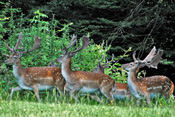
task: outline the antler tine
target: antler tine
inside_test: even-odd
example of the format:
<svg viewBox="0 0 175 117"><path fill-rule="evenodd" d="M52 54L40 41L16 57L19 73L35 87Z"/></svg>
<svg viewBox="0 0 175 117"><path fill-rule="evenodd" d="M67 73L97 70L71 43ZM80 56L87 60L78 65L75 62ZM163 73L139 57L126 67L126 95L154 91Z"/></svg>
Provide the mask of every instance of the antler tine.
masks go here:
<svg viewBox="0 0 175 117"><path fill-rule="evenodd" d="M103 53L102 59L98 61L99 63L103 61L104 57L105 54Z"/></svg>
<svg viewBox="0 0 175 117"><path fill-rule="evenodd" d="M157 68L157 67L160 61L163 54L163 50L161 50L159 49L157 53L152 59L149 64L148 62L147 65L150 69L150 67L158 69Z"/></svg>
<svg viewBox="0 0 175 117"><path fill-rule="evenodd" d="M74 33L71 40L71 41L68 47L67 47L63 44L64 49L62 49L62 51L65 55L67 53L69 48L75 44L77 36L76 37Z"/></svg>
<svg viewBox="0 0 175 117"><path fill-rule="evenodd" d="M154 46L153 48L147 56L143 61L143 62L147 63L151 61L155 55L156 53L156 47Z"/></svg>
<svg viewBox="0 0 175 117"><path fill-rule="evenodd" d="M115 62L114 58L114 54L112 54L112 57L110 61L107 61L106 65L107 64L113 62Z"/></svg>
<svg viewBox="0 0 175 117"><path fill-rule="evenodd" d="M66 48L68 49L75 44L77 36L76 37L74 33L73 36L71 40L70 45Z"/></svg>
<svg viewBox="0 0 175 117"><path fill-rule="evenodd" d="M33 48L30 50L28 50L21 53L26 53L31 52L39 48L41 43L41 37L39 40L38 36L35 35L35 42Z"/></svg>
<svg viewBox="0 0 175 117"><path fill-rule="evenodd" d="M22 36L22 32L20 32L20 33L17 44L16 45L14 49L12 50L17 51L15 50L19 49L19 46L22 45L22 40L23 40Z"/></svg>
<svg viewBox="0 0 175 117"><path fill-rule="evenodd" d="M12 53L14 50L8 46L8 44L5 44L5 45L8 49L8 51L9 49Z"/></svg>
<svg viewBox="0 0 175 117"><path fill-rule="evenodd" d="M1 53L7 57L11 56L10 55L3 53Z"/></svg>
<svg viewBox="0 0 175 117"><path fill-rule="evenodd" d="M137 61L136 56L135 58L136 52L135 50L132 56L134 60L134 62Z"/></svg>
<svg viewBox="0 0 175 117"><path fill-rule="evenodd" d="M102 65L104 69L105 68L108 68L109 67L108 63L115 62L114 58L114 54L112 54L112 57L110 61L108 61Z"/></svg>
<svg viewBox="0 0 175 117"><path fill-rule="evenodd" d="M89 37L85 36L83 36L83 43L82 47L70 53L75 53L82 50L83 49L84 49L90 44Z"/></svg>

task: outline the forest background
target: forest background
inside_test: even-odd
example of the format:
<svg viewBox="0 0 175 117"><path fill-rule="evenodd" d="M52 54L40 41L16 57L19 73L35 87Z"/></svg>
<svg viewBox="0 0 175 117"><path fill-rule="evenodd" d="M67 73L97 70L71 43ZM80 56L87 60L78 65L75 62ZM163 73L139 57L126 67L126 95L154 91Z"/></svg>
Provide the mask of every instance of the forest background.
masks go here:
<svg viewBox="0 0 175 117"><path fill-rule="evenodd" d="M43 31L48 30L47 28L57 30L57 32L48 31L48 35L54 32L54 37L59 37L63 35L63 29L69 27L66 30L69 35L75 34L79 36L85 35L89 34L91 39L93 39L95 44L102 44L110 48L107 52L108 56L114 53L116 57L121 55L127 50L131 47L131 52L127 53L129 57L125 57L119 61L120 64L132 61L132 54L134 50L139 50L138 56L143 59L153 46L155 46L164 50L164 53L162 63L158 66L158 70L145 68L146 70L146 75L153 75L158 74L165 75L169 77L174 81L175 71L174 73L175 65L174 63L175 59L175 50L174 46L175 42L174 38L175 36L175 2L172 0L167 1L161 0L17 0L19 1L13 0L1 0L0 5L0 30L1 46L3 46L4 42L11 44L10 37L14 34L16 39L13 44L13 47L17 39L17 37L21 31L27 30L28 27L33 25L37 23L38 29L40 26L40 33L36 34L41 37ZM5 52L4 48L0 48L1 58L1 64L6 58L1 54ZM50 20L56 23L52 25L48 24ZM51 53L54 53L54 49L50 49Z"/></svg>

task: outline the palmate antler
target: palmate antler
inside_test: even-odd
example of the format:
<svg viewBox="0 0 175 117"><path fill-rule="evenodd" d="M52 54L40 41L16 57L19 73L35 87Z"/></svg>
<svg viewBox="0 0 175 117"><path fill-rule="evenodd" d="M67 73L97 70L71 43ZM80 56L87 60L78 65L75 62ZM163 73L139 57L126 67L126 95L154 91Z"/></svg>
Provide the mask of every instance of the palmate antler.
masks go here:
<svg viewBox="0 0 175 117"><path fill-rule="evenodd" d="M41 38L37 38L39 37L35 35L35 42L33 48L29 50L21 52L24 53L28 53L33 51L39 48L41 43Z"/></svg>
<svg viewBox="0 0 175 117"><path fill-rule="evenodd" d="M84 49L90 44L89 37L85 36L83 36L83 43L82 47L76 50L69 53L71 57L72 56L75 55L75 54L83 49ZM71 40L71 42L67 48L63 43L64 49L65 50L62 50L64 54L67 54L68 53L68 49L75 44L76 40L77 37L73 34L73 36Z"/></svg>
<svg viewBox="0 0 175 117"><path fill-rule="evenodd" d="M152 68L156 68L156 70L159 63L161 60L161 58L163 54L163 50L158 50L157 54L154 56L150 62L151 63L147 63L147 66Z"/></svg>
<svg viewBox="0 0 175 117"><path fill-rule="evenodd" d="M82 47L70 53L70 55L74 55L78 52L84 49L86 49L89 44L90 44L89 37L85 36L83 36L83 43Z"/></svg>
<svg viewBox="0 0 175 117"><path fill-rule="evenodd" d="M76 42L77 35L76 37L74 33L73 35L71 41L68 47L65 46L63 42L64 51L62 48L63 53L66 54L67 54L69 48L75 44Z"/></svg>
<svg viewBox="0 0 175 117"><path fill-rule="evenodd" d="M134 62L138 61L142 64L139 65L140 68L145 66L145 65L149 67L150 68L151 67L152 68L156 68L157 70L157 67L160 61L163 54L163 50L160 50L160 48L156 54L156 50L155 45L153 48L144 60L137 60L135 56L136 54L136 52L133 53L133 56Z"/></svg>
<svg viewBox="0 0 175 117"><path fill-rule="evenodd" d="M14 52L18 49L25 49L23 48L19 48L20 45L22 45L22 39L23 41L22 35L22 31L19 36L18 40L14 48L13 49L8 46L8 44L6 44L6 46L10 51Z"/></svg>
<svg viewBox="0 0 175 117"><path fill-rule="evenodd" d="M16 50L23 49L25 48L20 48L18 47L22 45L22 39L23 41L22 35L22 31L19 36L18 40L14 48L13 49L11 48L7 45L6 45L9 50L13 52L16 52ZM37 37L39 36L35 36L35 42L33 48L30 50L25 51L21 51L20 54L32 52L33 51L40 47L41 41L42 40Z"/></svg>

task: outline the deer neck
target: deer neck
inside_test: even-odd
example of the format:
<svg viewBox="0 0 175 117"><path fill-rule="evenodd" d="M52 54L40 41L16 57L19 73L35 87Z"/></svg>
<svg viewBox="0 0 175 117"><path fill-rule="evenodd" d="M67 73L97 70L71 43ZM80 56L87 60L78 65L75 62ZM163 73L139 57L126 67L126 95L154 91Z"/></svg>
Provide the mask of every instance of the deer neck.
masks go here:
<svg viewBox="0 0 175 117"><path fill-rule="evenodd" d="M68 58L67 60L62 63L62 69L61 69L63 77L64 77L67 82L69 79L70 79L72 70L71 69L71 58Z"/></svg>
<svg viewBox="0 0 175 117"><path fill-rule="evenodd" d="M136 70L130 70L128 73L128 81L136 82L137 78L137 75Z"/></svg>
<svg viewBox="0 0 175 117"><path fill-rule="evenodd" d="M16 78L18 78L22 77L23 74L21 64L21 60L18 60L13 66L13 73Z"/></svg>
<svg viewBox="0 0 175 117"><path fill-rule="evenodd" d="M136 80L137 74L135 70L130 70L128 73L128 85L130 89L131 90L131 89L134 90L136 89L136 82L137 78ZM132 92L133 91L131 91L131 92Z"/></svg>
<svg viewBox="0 0 175 117"><path fill-rule="evenodd" d="M139 94L137 90L138 90L137 80L137 76L136 69L134 70L130 70L128 73L128 85L131 93L137 98L141 99L142 98Z"/></svg>

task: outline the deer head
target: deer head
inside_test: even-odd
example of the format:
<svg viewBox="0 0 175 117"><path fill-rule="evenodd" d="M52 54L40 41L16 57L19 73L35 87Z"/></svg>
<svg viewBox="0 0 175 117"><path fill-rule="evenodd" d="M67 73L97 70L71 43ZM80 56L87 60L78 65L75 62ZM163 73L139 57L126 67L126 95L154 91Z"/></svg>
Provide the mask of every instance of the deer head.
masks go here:
<svg viewBox="0 0 175 117"><path fill-rule="evenodd" d="M5 62L7 64L13 64L20 60L20 59L23 54L24 53L28 53L33 51L37 49L38 48L39 48L41 41L42 40L37 37L39 36L35 36L35 42L33 47L31 50L23 51L20 52L16 50L18 50L25 49L23 48L19 48L20 45L22 45L22 40L23 40L22 36L22 32L21 32L18 39L17 43L13 49L11 49L7 44L7 47L12 53L9 57Z"/></svg>
<svg viewBox="0 0 175 117"><path fill-rule="evenodd" d="M136 59L135 54L136 56L136 52L133 53L133 58L134 62L132 62L125 64L122 65L122 68L126 68L124 69L129 70L133 68L133 67L138 68L135 70L139 70L139 68L141 68L145 66L150 67L148 68L152 67L150 68L155 68L157 69L158 64L160 61L163 54L163 50L160 50L160 48L156 54L156 50L155 45L153 48L144 60L142 60Z"/></svg>
<svg viewBox="0 0 175 117"><path fill-rule="evenodd" d="M100 73L104 73L104 69L109 67L109 65L108 64L112 62L115 62L114 58L114 54L112 54L112 57L110 61L107 60L107 62L103 64L100 63L102 62L104 58L104 53L101 59L101 60L98 61L98 64L96 68L91 71L93 72Z"/></svg>

